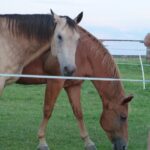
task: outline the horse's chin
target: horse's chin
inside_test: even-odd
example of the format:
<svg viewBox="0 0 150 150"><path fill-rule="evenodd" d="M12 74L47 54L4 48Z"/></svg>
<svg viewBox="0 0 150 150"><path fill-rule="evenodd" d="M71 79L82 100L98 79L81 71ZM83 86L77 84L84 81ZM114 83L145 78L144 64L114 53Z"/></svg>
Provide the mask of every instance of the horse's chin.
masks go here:
<svg viewBox="0 0 150 150"><path fill-rule="evenodd" d="M115 148L114 144L113 146L113 150L127 150L129 149L125 146L120 148Z"/></svg>
<svg viewBox="0 0 150 150"><path fill-rule="evenodd" d="M62 74L64 75L62 76L68 76L69 77L74 76L74 74L73 76L74 72L66 72Z"/></svg>
<svg viewBox="0 0 150 150"><path fill-rule="evenodd" d="M113 145L113 150L128 150L127 146L118 146L114 144Z"/></svg>
<svg viewBox="0 0 150 150"><path fill-rule="evenodd" d="M126 143L123 139L117 139L113 141L113 150L128 150L128 147Z"/></svg>

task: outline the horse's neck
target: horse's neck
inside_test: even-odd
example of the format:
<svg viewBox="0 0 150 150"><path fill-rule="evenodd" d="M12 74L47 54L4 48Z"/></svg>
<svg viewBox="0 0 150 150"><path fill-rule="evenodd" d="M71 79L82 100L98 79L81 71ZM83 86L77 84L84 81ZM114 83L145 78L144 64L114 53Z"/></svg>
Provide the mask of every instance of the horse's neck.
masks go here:
<svg viewBox="0 0 150 150"><path fill-rule="evenodd" d="M28 64L36 58L38 57L45 52L50 48L50 43L46 43L40 46L36 49L35 49L36 51L33 56L33 53L29 55L31 56L28 58L29 59L25 61L24 66L28 65Z"/></svg>
<svg viewBox="0 0 150 150"><path fill-rule="evenodd" d="M124 92L123 86L121 82L119 81L94 81L93 83L102 99L104 106L106 101L107 100L112 101L116 103L121 100L124 96L125 95ZM99 77L102 78L120 78L119 75L118 71L116 67L114 68L113 69L114 65L113 63L114 63L112 60L112 64L107 64L107 62L103 62L102 60L102 63L100 58L99 61L100 62L94 61L93 65L97 67L93 67L94 71L93 69L93 76ZM110 65L110 67L106 66L109 65ZM114 72L116 72L115 76L114 73ZM112 69L111 67L112 65Z"/></svg>
<svg viewBox="0 0 150 150"><path fill-rule="evenodd" d="M91 34L88 40L88 38L85 40L86 44L86 51L88 51L88 61L90 64L92 71L92 72L91 76L95 77L106 78L120 78L118 69L112 57L109 53L107 49L94 37L93 38ZM103 103L106 99L112 101L116 100L116 104L118 99L119 100L124 97L124 90L121 82L119 81L93 81L93 83L97 90L99 94L102 97Z"/></svg>
<svg viewBox="0 0 150 150"><path fill-rule="evenodd" d="M39 56L47 50L50 46L50 42L48 43L39 44L39 42L33 41L35 42L31 42L26 39L19 38L17 39L12 37L9 33L4 33L6 34L0 34L0 52L2 56L0 57L4 60L1 60L1 62L5 63L5 61L10 62L10 64L14 64L13 66L17 65L15 64L21 64L19 65L25 66L31 62L33 60Z"/></svg>
<svg viewBox="0 0 150 150"><path fill-rule="evenodd" d="M0 50L2 54L4 50L5 47L5 54L10 54L6 56L9 57L9 56L18 63L26 65L33 60L39 56L49 48L50 48L51 36L52 28L49 32L47 23L45 26L42 23L46 22L49 17L47 15L43 16L45 18L40 21L42 22L40 25L39 21L36 20L41 19L41 16L35 15L37 16L23 15L0 15L0 44ZM33 22L32 19L35 19L35 26L33 26ZM43 32L37 31L42 27ZM24 20L23 22L21 21ZM37 25L36 24L37 21Z"/></svg>
<svg viewBox="0 0 150 150"><path fill-rule="evenodd" d="M115 82L111 81L93 81L93 83L99 94L102 99L103 105L103 106L107 106L106 105L109 100L110 103L110 101L116 104L120 104L120 99L121 101L124 97L125 96L123 88L120 82L118 83L114 81Z"/></svg>

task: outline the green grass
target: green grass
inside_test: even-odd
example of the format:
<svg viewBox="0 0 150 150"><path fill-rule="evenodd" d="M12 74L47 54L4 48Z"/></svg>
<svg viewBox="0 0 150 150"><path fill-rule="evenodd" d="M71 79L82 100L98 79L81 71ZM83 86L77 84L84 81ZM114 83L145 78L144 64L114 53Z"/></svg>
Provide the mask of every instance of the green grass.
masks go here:
<svg viewBox="0 0 150 150"><path fill-rule="evenodd" d="M18 85L15 84L10 86L6 87L2 97L0 97L0 150L35 150L38 144L37 133L38 129L42 116L42 111L45 85L28 86ZM52 116L49 122L47 130L46 135L48 143L52 150L84 150L83 143L80 139L79 132L76 121L74 117L69 103L65 92L62 91L57 102ZM135 97L133 101L131 102L129 112L129 150L146 150L147 146L147 139L148 131L150 131L150 84L146 84L146 90L142 90L142 83L138 83L124 82L125 90L127 94L132 93ZM85 122L92 140L95 142L98 150L111 150L111 144L99 124L99 117L102 110L101 101L98 95L91 82L85 82L82 88L82 106L83 106ZM121 76L125 78L136 78L141 79L141 71L139 67L119 65ZM147 79L150 79L150 66L146 71L146 75Z"/></svg>

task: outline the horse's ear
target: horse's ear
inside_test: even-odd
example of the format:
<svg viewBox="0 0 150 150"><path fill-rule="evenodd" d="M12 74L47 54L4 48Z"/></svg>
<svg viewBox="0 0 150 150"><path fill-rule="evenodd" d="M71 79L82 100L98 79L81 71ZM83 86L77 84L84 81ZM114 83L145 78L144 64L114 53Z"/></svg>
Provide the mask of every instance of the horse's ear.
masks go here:
<svg viewBox="0 0 150 150"><path fill-rule="evenodd" d="M58 20L59 22L60 17L56 14L54 13L52 9L50 9L51 14L57 24Z"/></svg>
<svg viewBox="0 0 150 150"><path fill-rule="evenodd" d="M79 14L78 15L74 20L77 24L80 23L81 19L82 21L83 16L83 12L82 12Z"/></svg>
<svg viewBox="0 0 150 150"><path fill-rule="evenodd" d="M50 9L51 15L54 16L54 13L52 9Z"/></svg>
<svg viewBox="0 0 150 150"><path fill-rule="evenodd" d="M121 105L123 105L127 104L132 100L134 96L132 95L128 95L130 96L125 97L121 103Z"/></svg>

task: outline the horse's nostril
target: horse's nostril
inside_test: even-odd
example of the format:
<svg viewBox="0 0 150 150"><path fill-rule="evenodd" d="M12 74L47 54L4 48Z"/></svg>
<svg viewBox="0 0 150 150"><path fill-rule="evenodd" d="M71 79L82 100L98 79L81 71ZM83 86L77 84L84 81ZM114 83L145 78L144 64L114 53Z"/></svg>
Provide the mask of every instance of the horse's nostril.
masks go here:
<svg viewBox="0 0 150 150"><path fill-rule="evenodd" d="M69 68L70 67L65 66L64 69L64 74L69 74L71 72Z"/></svg>
<svg viewBox="0 0 150 150"><path fill-rule="evenodd" d="M68 67L66 65L64 68L64 72L68 72Z"/></svg>

